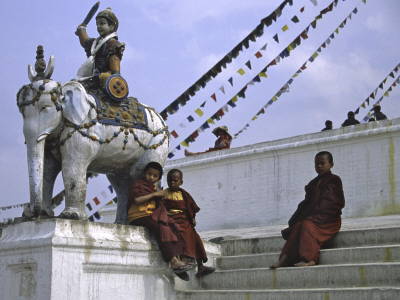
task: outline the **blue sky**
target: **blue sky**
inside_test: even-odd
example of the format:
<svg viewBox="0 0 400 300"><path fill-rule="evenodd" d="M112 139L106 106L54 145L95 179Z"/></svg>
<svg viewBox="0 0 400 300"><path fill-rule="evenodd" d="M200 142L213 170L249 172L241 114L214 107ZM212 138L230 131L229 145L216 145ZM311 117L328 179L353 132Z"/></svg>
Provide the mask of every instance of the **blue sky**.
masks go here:
<svg viewBox="0 0 400 300"><path fill-rule="evenodd" d="M331 119L335 129L344 121L349 110L355 110L388 75L399 62L400 1L396 0L367 0L365 5L361 0L339 0L336 8L318 21L315 29L310 28L308 38L277 65L268 68L267 77L247 89L245 99L240 99L234 109L230 109L215 126L227 125L232 135L249 123L250 127L231 143L235 147L320 131L326 119ZM119 40L127 44L121 66L121 72L128 82L131 95L160 111L166 107L231 50L259 24L261 19L271 14L282 1L197 0L163 1L114 0L101 2L100 11L111 5L120 22ZM77 69L85 59L85 55L74 33L76 26L80 24L95 1L68 1L0 1L0 17L4 24L0 34L3 71L0 76L4 96L1 122L0 173L1 206L29 202L28 174L21 116L16 105L16 93L21 86L28 83L27 65L34 64L37 44L44 45L45 59L54 54L56 62L52 78L63 83L75 77ZM308 0L294 0L294 5L286 8L275 24L264 28L264 34L244 51L222 72L175 114L168 117L167 125L179 133L178 139L172 138L171 151L219 109L289 44L332 0L318 0L316 7ZM255 121L249 121L312 55L356 6L358 11L335 36L333 40L291 85L289 92L284 94ZM396 88L382 101L382 111L390 118L400 117L400 89ZM202 151L214 144L212 128L201 133L189 150ZM94 19L88 26L88 36L97 37ZM261 59L255 59L254 54L267 43L267 48ZM194 112L205 100L204 117L200 117ZM105 183L101 181L90 189L102 191ZM369 110L362 109L357 117L360 121ZM296 14L301 21L296 24L290 20ZM252 70L247 69L245 62L252 60ZM189 124L185 119L191 115L196 120ZM56 193L62 188L62 181L58 180ZM236 73L241 67L247 72L243 75ZM174 158L182 157L183 151L177 151ZM272 38L276 33L279 37L279 44ZM215 103L210 97L214 92L217 98ZM282 32L283 25L288 25L289 30ZM233 87L226 81L233 77ZM380 88L376 98L383 96ZM225 86L225 94L221 93L221 86ZM389 87L390 77L383 90ZM299 12L304 7L304 13Z"/></svg>

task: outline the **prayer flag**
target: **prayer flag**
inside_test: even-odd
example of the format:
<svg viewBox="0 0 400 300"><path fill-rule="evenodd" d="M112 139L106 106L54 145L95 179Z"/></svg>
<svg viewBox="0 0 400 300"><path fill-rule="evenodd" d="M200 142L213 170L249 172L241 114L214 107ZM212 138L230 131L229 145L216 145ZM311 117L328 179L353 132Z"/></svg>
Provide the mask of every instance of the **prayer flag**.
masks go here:
<svg viewBox="0 0 400 300"><path fill-rule="evenodd" d="M262 57L262 55L259 51L255 54L256 58L258 58Z"/></svg>
<svg viewBox="0 0 400 300"><path fill-rule="evenodd" d="M268 77L266 73L262 72L261 72L257 75L260 77L268 78L266 77Z"/></svg>
<svg viewBox="0 0 400 300"><path fill-rule="evenodd" d="M89 202L88 204L87 202L86 206L89 210L90 212L92 209L92 208Z"/></svg>
<svg viewBox="0 0 400 300"><path fill-rule="evenodd" d="M206 101L204 101L200 106L200 107L204 107L206 103Z"/></svg>
<svg viewBox="0 0 400 300"><path fill-rule="evenodd" d="M179 137L178 136L178 135L175 130L174 130L169 133L175 138Z"/></svg>
<svg viewBox="0 0 400 300"><path fill-rule="evenodd" d="M238 98L236 94L232 99L233 104L234 103L238 101Z"/></svg>
<svg viewBox="0 0 400 300"><path fill-rule="evenodd" d="M96 212L92 215L98 220L101 218L99 212Z"/></svg>
<svg viewBox="0 0 400 300"><path fill-rule="evenodd" d="M304 5L300 10L300 12L304 12L305 8Z"/></svg>
<svg viewBox="0 0 400 300"><path fill-rule="evenodd" d="M240 75L244 75L245 73L245 71L241 68L236 72L240 74Z"/></svg>
<svg viewBox="0 0 400 300"><path fill-rule="evenodd" d="M219 88L224 95L225 93L225 91L224 86L222 86Z"/></svg>
<svg viewBox="0 0 400 300"><path fill-rule="evenodd" d="M286 26L285 24L282 28L283 33L284 32L290 29L289 28L287 25Z"/></svg>
<svg viewBox="0 0 400 300"><path fill-rule="evenodd" d="M276 33L273 37L274 40L278 43L279 43L278 33L277 35Z"/></svg>
<svg viewBox="0 0 400 300"><path fill-rule="evenodd" d="M232 77L228 79L228 80L232 87L233 85L233 78Z"/></svg>
<svg viewBox="0 0 400 300"><path fill-rule="evenodd" d="M295 15L291 20L292 22L297 23L299 22L299 20L297 16Z"/></svg>
<svg viewBox="0 0 400 300"><path fill-rule="evenodd" d="M186 140L182 142L181 141L181 145L185 147L189 147L189 146L186 141Z"/></svg>
<svg viewBox="0 0 400 300"><path fill-rule="evenodd" d="M236 104L233 103L232 99L230 100L226 103L232 107L232 108L236 107Z"/></svg>
<svg viewBox="0 0 400 300"><path fill-rule="evenodd" d="M267 47L267 43L259 50L261 50L265 51Z"/></svg>
<svg viewBox="0 0 400 300"><path fill-rule="evenodd" d="M93 197L93 200L96 205L99 205L100 203L100 202L96 196L94 199Z"/></svg>
<svg viewBox="0 0 400 300"><path fill-rule="evenodd" d="M203 123L201 127L202 129L206 129L211 127L209 126L207 121Z"/></svg>
<svg viewBox="0 0 400 300"><path fill-rule="evenodd" d="M195 111L200 117L204 114L202 110L199 108L198 107Z"/></svg>
<svg viewBox="0 0 400 300"><path fill-rule="evenodd" d="M214 92L211 96L212 99L216 102L217 101L215 93Z"/></svg>
<svg viewBox="0 0 400 300"><path fill-rule="evenodd" d="M245 64L251 71L251 64L250 60L246 62Z"/></svg>
<svg viewBox="0 0 400 300"><path fill-rule="evenodd" d="M209 118L207 121L207 123L211 124L215 124L215 123L212 118Z"/></svg>
<svg viewBox="0 0 400 300"><path fill-rule="evenodd" d="M190 114L187 118L187 119L189 122L193 122L194 120L194 119ZM195 112L196 112L196 111L195 110ZM200 114L200 116L201 116L201 115Z"/></svg>
<svg viewBox="0 0 400 300"><path fill-rule="evenodd" d="M109 189L111 194L115 193L114 192L112 185L109 185L108 188Z"/></svg>
<svg viewBox="0 0 400 300"><path fill-rule="evenodd" d="M251 119L253 121L257 119L259 117L255 116Z"/></svg>

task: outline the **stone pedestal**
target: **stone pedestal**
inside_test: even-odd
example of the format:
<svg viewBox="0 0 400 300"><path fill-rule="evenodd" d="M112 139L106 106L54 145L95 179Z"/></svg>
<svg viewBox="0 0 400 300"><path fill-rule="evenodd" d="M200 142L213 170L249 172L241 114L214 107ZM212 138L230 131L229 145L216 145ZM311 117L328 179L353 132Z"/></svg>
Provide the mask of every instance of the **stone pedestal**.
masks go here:
<svg viewBox="0 0 400 300"><path fill-rule="evenodd" d="M162 258L155 242L151 240L144 228L119 225L57 219L49 219L6 226L0 239L0 300L31 299L43 300L52 299L74 300L103 299L109 300L116 299L175 299L175 293L173 287L174 277L168 265Z"/></svg>

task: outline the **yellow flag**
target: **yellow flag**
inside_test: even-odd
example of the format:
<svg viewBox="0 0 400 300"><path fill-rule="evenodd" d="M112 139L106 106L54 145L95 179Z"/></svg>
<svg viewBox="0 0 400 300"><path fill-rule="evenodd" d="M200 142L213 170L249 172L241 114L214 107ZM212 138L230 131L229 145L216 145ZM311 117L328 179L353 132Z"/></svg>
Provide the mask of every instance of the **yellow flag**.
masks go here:
<svg viewBox="0 0 400 300"><path fill-rule="evenodd" d="M272 98L273 101L277 101L278 99L276 95Z"/></svg>
<svg viewBox="0 0 400 300"><path fill-rule="evenodd" d="M312 59L313 57L314 59L319 56L318 52L316 52L312 55Z"/></svg>
<svg viewBox="0 0 400 300"><path fill-rule="evenodd" d="M266 73L264 72L260 72L258 75L258 76L267 78L268 77Z"/></svg>
<svg viewBox="0 0 400 300"><path fill-rule="evenodd" d="M200 117L204 114L202 110L199 108L198 107L195 111Z"/></svg>
<svg viewBox="0 0 400 300"><path fill-rule="evenodd" d="M389 92L387 90L384 94L384 96L388 97L389 96Z"/></svg>
<svg viewBox="0 0 400 300"><path fill-rule="evenodd" d="M245 71L241 68L237 71L240 75L244 75L245 73Z"/></svg>
<svg viewBox="0 0 400 300"><path fill-rule="evenodd" d="M254 116L251 120L253 121L257 119L257 116Z"/></svg>
<svg viewBox="0 0 400 300"><path fill-rule="evenodd" d="M282 28L283 33L284 32L290 29L289 28L287 25L286 26L285 24Z"/></svg>
<svg viewBox="0 0 400 300"><path fill-rule="evenodd" d="M187 141L183 141L182 143L181 141L181 145L185 147L189 147L189 145L185 142Z"/></svg>
<svg viewBox="0 0 400 300"><path fill-rule="evenodd" d="M238 101L238 97L236 94L232 99L233 104L234 103Z"/></svg>
<svg viewBox="0 0 400 300"><path fill-rule="evenodd" d="M209 118L207 121L207 123L211 124L215 124L216 123L212 120L214 119Z"/></svg>
<svg viewBox="0 0 400 300"><path fill-rule="evenodd" d="M366 106L365 107L365 103L364 101L361 105L361 107L365 108Z"/></svg>

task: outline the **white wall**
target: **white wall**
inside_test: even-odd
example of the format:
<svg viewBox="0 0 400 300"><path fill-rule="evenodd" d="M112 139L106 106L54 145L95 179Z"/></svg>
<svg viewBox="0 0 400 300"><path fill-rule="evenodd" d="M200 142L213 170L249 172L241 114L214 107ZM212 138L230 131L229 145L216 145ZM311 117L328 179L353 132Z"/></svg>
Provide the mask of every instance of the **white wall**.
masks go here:
<svg viewBox="0 0 400 300"><path fill-rule="evenodd" d="M392 214L400 214L400 118L398 118L299 136L194 156L166 162L165 173L172 168L179 168L184 174L183 187L192 195L201 208L197 218L198 224L196 228L200 231L270 225L285 224L296 208L298 203L304 199L304 186L317 175L314 170L314 157L317 152L324 150L330 151L333 155L335 165L332 171L342 178L346 200L346 205L343 211L343 218L373 216Z"/></svg>

